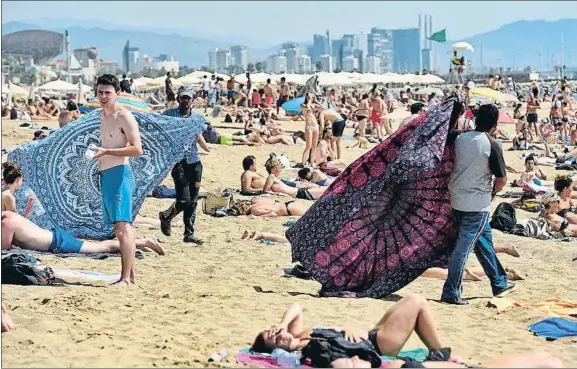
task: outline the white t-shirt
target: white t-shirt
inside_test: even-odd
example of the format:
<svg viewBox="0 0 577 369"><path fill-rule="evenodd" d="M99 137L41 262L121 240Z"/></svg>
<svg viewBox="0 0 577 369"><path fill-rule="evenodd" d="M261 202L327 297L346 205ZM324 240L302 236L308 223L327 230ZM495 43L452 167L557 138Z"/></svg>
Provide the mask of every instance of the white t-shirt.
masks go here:
<svg viewBox="0 0 577 369"><path fill-rule="evenodd" d="M203 89L204 91L208 91L209 89L209 80L207 79L203 79L202 83Z"/></svg>

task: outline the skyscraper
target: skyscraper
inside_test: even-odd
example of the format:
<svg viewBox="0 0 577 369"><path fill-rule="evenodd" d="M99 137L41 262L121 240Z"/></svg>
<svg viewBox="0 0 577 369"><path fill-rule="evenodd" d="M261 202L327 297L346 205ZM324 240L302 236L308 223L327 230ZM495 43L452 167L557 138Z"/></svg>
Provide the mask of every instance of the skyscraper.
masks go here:
<svg viewBox="0 0 577 369"><path fill-rule="evenodd" d="M413 29L392 30L393 40L393 71L400 73L414 73L419 71L420 67L421 50L420 43L420 32L419 28L411 28Z"/></svg>
<svg viewBox="0 0 577 369"><path fill-rule="evenodd" d="M227 49L217 49L216 54L216 62L217 68L216 68L219 73L228 73L229 71L229 67L232 66L232 56L231 52Z"/></svg>
<svg viewBox="0 0 577 369"><path fill-rule="evenodd" d="M328 52L328 44L327 37L323 35L317 34L316 33L313 37L313 44L311 56L313 63L315 63L319 61L321 61L321 56L327 54Z"/></svg>
<svg viewBox="0 0 577 369"><path fill-rule="evenodd" d="M381 72L386 72L391 70L393 66L394 55L393 48L393 41L392 30L376 28L372 28L371 32L368 36L368 56L376 56L380 58Z"/></svg>
<svg viewBox="0 0 577 369"><path fill-rule="evenodd" d="M236 46L232 46L230 49L232 57L234 60L234 64L237 68L238 67L244 71L246 71L248 64L248 52L246 47L237 45Z"/></svg>

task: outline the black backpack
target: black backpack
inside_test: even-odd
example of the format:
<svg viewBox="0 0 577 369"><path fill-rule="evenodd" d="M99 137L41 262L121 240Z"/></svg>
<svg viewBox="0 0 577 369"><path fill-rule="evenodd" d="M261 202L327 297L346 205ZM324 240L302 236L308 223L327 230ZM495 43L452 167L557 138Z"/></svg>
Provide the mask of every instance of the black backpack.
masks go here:
<svg viewBox="0 0 577 369"><path fill-rule="evenodd" d="M21 254L10 254L2 259L2 263L1 280L2 284L25 285L50 285L55 282L55 278L53 270L50 267L38 265L40 261L31 255Z"/></svg>
<svg viewBox="0 0 577 369"><path fill-rule="evenodd" d="M514 207L509 203L503 202L499 204L492 216L490 223L491 228L499 230L503 232L511 232L515 227L517 223L516 217L516 213Z"/></svg>

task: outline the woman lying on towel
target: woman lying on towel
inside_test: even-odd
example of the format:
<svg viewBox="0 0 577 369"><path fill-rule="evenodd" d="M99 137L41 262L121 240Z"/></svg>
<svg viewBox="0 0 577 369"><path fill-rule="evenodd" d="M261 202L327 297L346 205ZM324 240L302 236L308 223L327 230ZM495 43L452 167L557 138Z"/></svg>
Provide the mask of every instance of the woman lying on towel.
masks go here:
<svg viewBox="0 0 577 369"><path fill-rule="evenodd" d="M120 253L120 244L118 240L108 240L99 242L89 241L82 241L75 238L63 229L55 228L49 231L41 228L32 222L20 215L9 211L3 211L1 217L1 226L2 236L1 249L8 249L13 245L25 249L57 253ZM135 239L136 248L145 251L153 251L160 255L164 255L164 250L155 238L144 238L142 239Z"/></svg>
<svg viewBox="0 0 577 369"><path fill-rule="evenodd" d="M424 362L400 358L388 363L387 368L459 368L468 366L461 364L459 358L451 355L451 349L443 346L434 318L425 298L418 295L410 295L403 298L387 311L373 330L369 331L356 328L346 329L304 328L303 308L296 302L284 313L280 323L258 334L251 349L255 352L270 353L277 347L288 351L302 351L302 359L310 359L313 367L324 368L330 367L339 368L377 368L381 366L381 355L396 357L414 331L429 348L429 355ZM527 354L498 358L486 363L485 367L562 367L561 361L545 353L527 353Z"/></svg>
<svg viewBox="0 0 577 369"><path fill-rule="evenodd" d="M312 205L311 203L305 203L298 201L289 201L284 203L276 201L272 199L260 197L255 197L251 201L241 200L234 203L231 208L237 216L250 215L264 217L295 216L301 216L305 214Z"/></svg>

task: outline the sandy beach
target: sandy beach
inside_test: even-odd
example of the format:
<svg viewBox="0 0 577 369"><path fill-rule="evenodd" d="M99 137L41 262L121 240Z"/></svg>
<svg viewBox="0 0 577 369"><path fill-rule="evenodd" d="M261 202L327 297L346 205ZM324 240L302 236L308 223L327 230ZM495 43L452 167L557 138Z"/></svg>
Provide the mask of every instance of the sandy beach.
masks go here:
<svg viewBox="0 0 577 369"><path fill-rule="evenodd" d="M510 298L523 305L500 314L486 304L492 297L489 282L465 282L463 297L472 298L470 306L458 307L439 303L443 280L421 278L385 300L321 298L315 296L320 286L317 282L283 277L283 268L292 266L290 247L242 240L240 236L245 229L282 233L287 229L281 225L292 218L216 218L203 214L199 203L196 225L197 235L207 241L201 248L182 243L182 228L173 228L172 237L164 237L159 230L136 229L136 236L155 236L164 241L167 256L147 255L136 263L138 285L125 290L108 289L105 283L69 279L84 284L59 287L29 287L2 285L2 295L17 328L2 335L2 366L7 367L237 367L234 357L239 349L249 346L258 332L277 322L286 307L297 300L305 308L305 325L343 326L356 325L370 330L389 307L402 296L412 293L422 294L428 299L437 319L444 345L450 347L472 366L498 355L534 350L545 350L561 358L566 366L577 366L577 339L573 337L551 342L530 333L526 326L548 316L530 305L554 297L577 301L575 278L577 249L575 244L518 237L494 231L495 244L511 243L517 246L521 258L500 254L499 258L506 267L513 268L526 278ZM299 160L304 146L277 146L257 147L211 145L214 151L201 157L204 168L202 191L215 192L222 188L240 188L241 162L246 155L256 155L260 174L265 175L264 163L270 152L287 153L291 160ZM40 260L53 268L79 269L115 275L120 271L120 257L101 260L42 256ZM2 124L2 148L13 147L31 140L33 131L21 129L14 121L4 120ZM148 198L140 211L140 215L156 218L172 201ZM506 164L520 170L524 167L518 152L505 151ZM228 349L229 356L221 363L208 364L208 356L222 349ZM349 163L367 151L360 149L345 149L343 158ZM217 128L219 132L235 133L242 127L237 124L227 124L211 118L214 125L232 127L228 129ZM425 346L414 334L406 345L407 350ZM283 122L285 129L296 131L304 126L304 122ZM395 114L394 129L407 112L399 110ZM528 218L535 214L517 211L518 218ZM172 179L167 177L163 183L173 189ZM479 266L475 256L471 256L470 265ZM554 172L551 167L543 167L548 176ZM497 198L493 203L494 208L501 201L511 201ZM506 130L514 131L514 125L507 125ZM352 135L352 129L348 128L344 135ZM256 292L255 286L261 287L264 292ZM520 175L510 174L510 181ZM287 171L285 176L296 176Z"/></svg>

